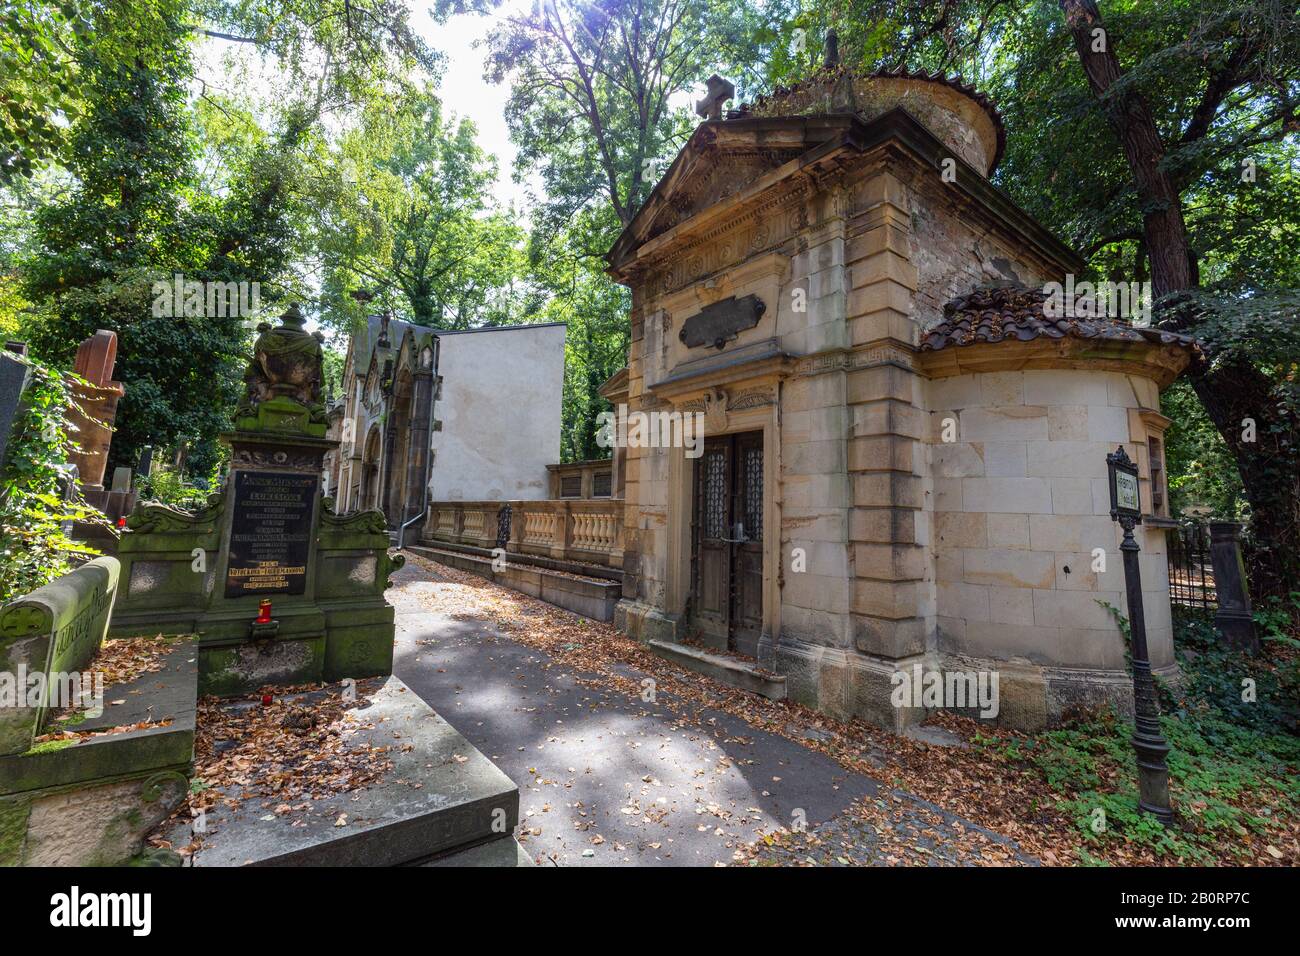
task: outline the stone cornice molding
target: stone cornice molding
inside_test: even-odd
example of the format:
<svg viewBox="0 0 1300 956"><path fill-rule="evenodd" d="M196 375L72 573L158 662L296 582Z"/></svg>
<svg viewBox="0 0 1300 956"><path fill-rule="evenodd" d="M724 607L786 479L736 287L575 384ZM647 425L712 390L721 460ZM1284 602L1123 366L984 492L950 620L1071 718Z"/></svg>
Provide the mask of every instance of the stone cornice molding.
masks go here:
<svg viewBox="0 0 1300 956"><path fill-rule="evenodd" d="M1162 389L1171 383L1187 365L1189 357L1186 349L1175 345L1161 345L1143 340L1139 341L1099 339L1080 339L1068 337L1059 339L1041 338L1028 341L1008 340L995 343L982 343L917 353L918 366L929 378L941 378L964 374L1035 369L1080 369L1113 371L1153 379Z"/></svg>
<svg viewBox="0 0 1300 956"><path fill-rule="evenodd" d="M954 202L972 204L1063 272L1081 272L1084 264L1078 255L949 149L904 109L897 108L867 123L852 113L816 117L818 133L827 137L825 142L753 180L749 184L653 236L640 239L670 204L664 190L689 172L685 167L704 155L694 139L685 146L671 170L615 244L608 257L610 274L618 281L634 285L646 280L647 273L662 270L671 256L689 255L691 250L764 217L764 211L818 194L817 189L834 191L834 185L881 148L892 148L924 168L937 169L942 160L952 158L957 166L956 180L945 185L954 193ZM749 123L794 124L793 129L806 130L805 118L725 121L724 127ZM678 288L669 280L663 291ZM788 236L772 236L773 244ZM834 219L834 208L825 217Z"/></svg>

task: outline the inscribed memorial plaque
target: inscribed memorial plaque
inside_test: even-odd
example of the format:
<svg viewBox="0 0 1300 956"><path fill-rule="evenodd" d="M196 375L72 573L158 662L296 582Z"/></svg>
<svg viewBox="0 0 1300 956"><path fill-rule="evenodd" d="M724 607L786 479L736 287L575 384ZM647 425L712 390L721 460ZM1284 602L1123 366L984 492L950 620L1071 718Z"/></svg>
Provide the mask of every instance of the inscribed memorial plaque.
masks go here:
<svg viewBox="0 0 1300 956"><path fill-rule="evenodd" d="M230 598L252 595L279 594L302 595L305 591L311 532L319 478L313 474L238 471L235 476L234 499L225 595Z"/></svg>

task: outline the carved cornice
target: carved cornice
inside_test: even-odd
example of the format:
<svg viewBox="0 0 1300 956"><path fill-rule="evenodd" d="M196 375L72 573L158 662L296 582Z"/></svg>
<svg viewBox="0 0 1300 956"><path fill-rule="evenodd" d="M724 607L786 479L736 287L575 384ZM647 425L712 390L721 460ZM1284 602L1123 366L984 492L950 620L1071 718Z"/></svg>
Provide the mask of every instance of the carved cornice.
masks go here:
<svg viewBox="0 0 1300 956"><path fill-rule="evenodd" d="M713 227L650 255L636 266L644 282L643 293L647 303L683 289L718 272L733 268L805 231L809 224L807 204L813 188L806 182L791 182L786 189L759 205L740 213Z"/></svg>
<svg viewBox="0 0 1300 956"><path fill-rule="evenodd" d="M1188 364L1189 354L1186 348L1174 345L1161 345L1145 341L1129 341L1067 338L1055 339L1040 338L1024 342L1012 340L995 343L985 343L918 353L918 365L928 377L937 378L976 373L1033 369L1081 369L1111 371L1142 376L1153 380L1162 388L1171 383Z"/></svg>
<svg viewBox="0 0 1300 956"><path fill-rule="evenodd" d="M855 369L891 364L914 371L917 366L915 349L905 343L894 341L883 341L853 349L834 350L800 358L795 365L794 374L799 377L813 376L835 371L851 371Z"/></svg>

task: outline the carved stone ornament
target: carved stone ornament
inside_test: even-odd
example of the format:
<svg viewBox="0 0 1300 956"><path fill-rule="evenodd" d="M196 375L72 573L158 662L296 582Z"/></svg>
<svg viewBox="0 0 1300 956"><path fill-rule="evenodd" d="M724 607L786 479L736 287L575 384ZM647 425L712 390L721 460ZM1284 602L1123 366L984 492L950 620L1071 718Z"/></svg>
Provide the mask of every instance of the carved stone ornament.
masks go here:
<svg viewBox="0 0 1300 956"><path fill-rule="evenodd" d="M740 333L757 325L766 309L764 302L753 294L739 299L733 296L708 306L695 315L685 320L679 333L679 340L689 348L708 344L719 350Z"/></svg>
<svg viewBox="0 0 1300 956"><path fill-rule="evenodd" d="M258 449L240 448L232 453L232 462L244 466L255 468L276 468L300 471L315 471L320 469L321 452L295 452L282 449Z"/></svg>
<svg viewBox="0 0 1300 956"><path fill-rule="evenodd" d="M352 512L341 515L334 512L332 499L326 498L321 517L323 526L343 532L378 534L388 535L387 520L382 511L376 509Z"/></svg>
<svg viewBox="0 0 1300 956"><path fill-rule="evenodd" d="M225 495L218 492L210 494L204 507L191 511L168 505L157 503L139 502L126 520L126 527L129 532L144 533L211 531L224 508Z"/></svg>
<svg viewBox="0 0 1300 956"><path fill-rule="evenodd" d="M254 347L254 355L244 376L245 394L235 413L236 418L256 416L258 406L268 400L280 397L287 398L307 409L312 423L325 423L325 409L319 393L323 379L321 333L307 333L304 327L305 318L295 302L282 316L280 326L272 327L268 322L258 325L259 334Z"/></svg>
<svg viewBox="0 0 1300 956"><path fill-rule="evenodd" d="M706 429L714 433L725 432L728 422L728 396L725 390L717 388L706 393L703 399L703 409Z"/></svg>
<svg viewBox="0 0 1300 956"><path fill-rule="evenodd" d="M745 390L730 398L727 404L728 411L737 411L775 404L776 399L771 390L766 388L752 388Z"/></svg>

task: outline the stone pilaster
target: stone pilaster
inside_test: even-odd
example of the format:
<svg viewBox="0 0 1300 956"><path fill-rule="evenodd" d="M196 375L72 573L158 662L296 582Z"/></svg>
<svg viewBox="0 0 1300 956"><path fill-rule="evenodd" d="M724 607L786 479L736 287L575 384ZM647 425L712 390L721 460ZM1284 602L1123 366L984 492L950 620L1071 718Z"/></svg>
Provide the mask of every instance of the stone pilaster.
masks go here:
<svg viewBox="0 0 1300 956"><path fill-rule="evenodd" d="M851 604L854 647L870 659L855 688L855 710L883 723L896 724L911 712L890 709L888 676L899 662L926 653L931 582L924 480L924 420L922 410L922 379L912 364L917 334L910 311L918 276L911 261L908 201L904 186L889 173L880 172L863 182L848 244L849 295L847 321L854 351L854 366L847 376L846 400L850 411L848 466L853 491L849 525L853 593Z"/></svg>

